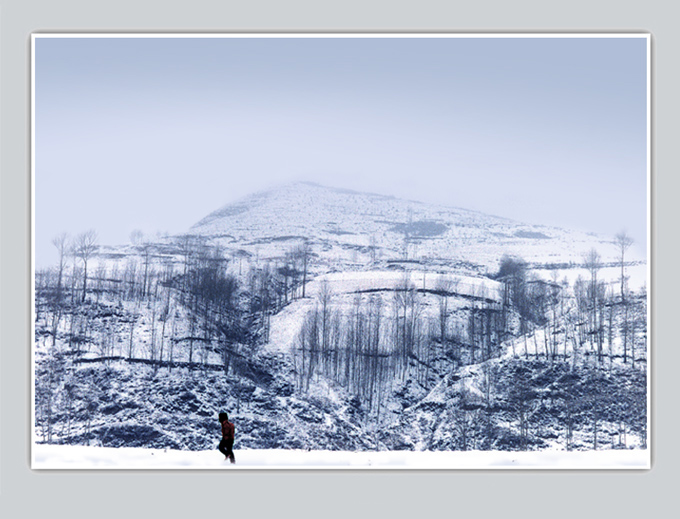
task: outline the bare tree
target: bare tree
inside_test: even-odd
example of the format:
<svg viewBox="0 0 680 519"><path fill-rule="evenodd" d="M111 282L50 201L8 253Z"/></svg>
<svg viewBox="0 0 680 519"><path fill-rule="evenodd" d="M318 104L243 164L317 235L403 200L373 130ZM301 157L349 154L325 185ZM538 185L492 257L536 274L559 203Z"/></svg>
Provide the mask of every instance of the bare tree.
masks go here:
<svg viewBox="0 0 680 519"><path fill-rule="evenodd" d="M330 317L331 308L330 306L333 295L332 290L327 279L323 279L317 298L320 309L320 325L321 329L320 333L321 345L322 352L326 350L328 346L331 320Z"/></svg>
<svg viewBox="0 0 680 519"><path fill-rule="evenodd" d="M458 400L453 406L449 408L449 414L455 432L457 436L457 442L460 450L466 451L470 448L474 449L474 441L475 425L478 420L478 410L471 407L471 398L468 388L463 388L460 393Z"/></svg>
<svg viewBox="0 0 680 519"><path fill-rule="evenodd" d="M451 288L451 283L445 276L441 276L437 282L436 290L439 295L439 335L440 343L443 345L446 339L447 324L449 319L448 300Z"/></svg>
<svg viewBox="0 0 680 519"><path fill-rule="evenodd" d="M599 289L597 276L599 271L602 267L602 264L599 253L593 248L583 255L583 267L589 271L590 275L589 295L590 303L590 328L591 336L595 336L598 341L598 359L600 358L601 352L601 348L600 333L598 333L597 326L598 295Z"/></svg>
<svg viewBox="0 0 680 519"><path fill-rule="evenodd" d="M375 234L371 234L369 237L369 248L371 260L372 264L376 261L377 257L377 253L378 247L377 242L377 238Z"/></svg>
<svg viewBox="0 0 680 519"><path fill-rule="evenodd" d="M144 268L142 282L142 294L141 294L143 298L147 296L149 291L149 271L151 260L151 243L147 241L142 241L138 247L138 249L143 257L143 262Z"/></svg>
<svg viewBox="0 0 680 519"><path fill-rule="evenodd" d="M311 251L308 240L304 239L301 244L295 247L293 251L293 255L299 267L302 277L302 298L304 298L306 294L306 286L308 274L309 258L310 260Z"/></svg>
<svg viewBox="0 0 680 519"><path fill-rule="evenodd" d="M623 318L621 324L621 331L623 350L623 361L626 365L628 361L628 343L630 338L631 324L631 309L629 304L625 303L623 305L624 313Z"/></svg>
<svg viewBox="0 0 680 519"><path fill-rule="evenodd" d="M625 293L624 289L625 281L625 254L626 252L634 242L634 241L624 230L615 236L615 244L619 250L620 258L619 262L621 269L620 288L621 300L625 302Z"/></svg>
<svg viewBox="0 0 680 519"><path fill-rule="evenodd" d="M54 309L52 317L52 346L55 346L57 332L62 312L62 291L63 279L66 257L69 247L69 241L68 234L62 233L53 239L52 242L57 249L59 257L56 292L54 298Z"/></svg>
<svg viewBox="0 0 680 519"><path fill-rule="evenodd" d="M98 248L97 239L98 241L97 233L91 229L81 234L77 237L73 246L73 254L83 262L84 273L83 274L83 284L82 301L85 301L87 290L87 269L89 260Z"/></svg>
<svg viewBox="0 0 680 519"><path fill-rule="evenodd" d="M613 362L613 356L614 322L614 307L615 309L613 290L609 289L608 297L607 314L607 327L608 331L607 338L608 347L609 365L609 370L611 373Z"/></svg>
<svg viewBox="0 0 680 519"><path fill-rule="evenodd" d="M490 362L486 362L481 365L482 369L482 382L481 387L484 399L484 403L487 408L493 407L494 402L496 387L499 378L500 370L497 364Z"/></svg>

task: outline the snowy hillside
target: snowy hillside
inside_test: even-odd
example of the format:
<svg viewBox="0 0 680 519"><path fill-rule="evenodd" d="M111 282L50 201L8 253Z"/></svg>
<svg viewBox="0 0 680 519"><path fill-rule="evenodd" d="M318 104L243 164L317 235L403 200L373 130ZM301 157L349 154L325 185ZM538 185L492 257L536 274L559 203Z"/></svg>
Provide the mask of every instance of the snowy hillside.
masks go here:
<svg viewBox="0 0 680 519"><path fill-rule="evenodd" d="M450 466L516 463L501 453L525 451L550 455L525 460L529 466L554 463L584 467L592 458L564 458L575 452L602 454L602 465L648 459L648 376L646 263L630 253L623 262L612 239L549 227L527 225L484 214L297 182L251 196L213 212L181 236L152 239L140 237L125 247L76 248L54 268L36 272L34 359L35 375L35 468L111 465L108 447L130 454L120 466L213 466L218 431L217 413L227 409L238 427L235 446L246 466ZM121 450L130 448L161 449L153 452ZM423 453L413 459L400 453ZM430 453L451 453L442 459Z"/></svg>
<svg viewBox="0 0 680 519"><path fill-rule="evenodd" d="M272 257L300 239L309 240L314 251L331 262L363 265L375 259L396 261L406 259L432 264L467 266L474 268L495 268L502 253L521 256L528 262L540 264L580 263L584 252L593 247L598 249L605 262L615 260L615 250L610 243L612 238L540 225L530 225L463 209L435 205L372 194L332 188L299 181L255 194L213 212L193 226L189 232L204 236L228 248L239 248L259 257Z"/></svg>

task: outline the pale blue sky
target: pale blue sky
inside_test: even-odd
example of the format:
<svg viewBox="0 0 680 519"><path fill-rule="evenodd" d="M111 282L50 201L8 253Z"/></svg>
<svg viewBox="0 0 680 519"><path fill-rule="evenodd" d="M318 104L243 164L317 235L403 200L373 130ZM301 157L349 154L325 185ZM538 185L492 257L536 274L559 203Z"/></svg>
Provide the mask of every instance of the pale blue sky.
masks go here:
<svg viewBox="0 0 680 519"><path fill-rule="evenodd" d="M237 198L275 184L300 180L467 208L523 221L587 230L612 235L625 228L643 247L646 241L647 163L647 39L638 38L68 38L37 37L35 53L35 192L36 266L54 262L52 238L63 231L75 234L94 227L105 244L125 243L132 231L182 233L208 213Z"/></svg>

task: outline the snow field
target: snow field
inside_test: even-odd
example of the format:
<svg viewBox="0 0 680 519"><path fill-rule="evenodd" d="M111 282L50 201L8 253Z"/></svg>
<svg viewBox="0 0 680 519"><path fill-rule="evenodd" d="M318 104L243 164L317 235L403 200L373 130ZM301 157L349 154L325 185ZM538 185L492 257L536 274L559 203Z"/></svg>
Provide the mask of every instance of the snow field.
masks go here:
<svg viewBox="0 0 680 519"><path fill-rule="evenodd" d="M329 273L314 279L308 286L308 294L313 295L318 294L324 282L328 283L331 292L335 294L344 294L363 291L394 290L407 284L418 290L437 290L447 286L449 291L466 296L482 297L491 299L499 300L501 291L501 284L490 279L444 273L439 273L427 271L414 271L406 272L382 271L370 271Z"/></svg>
<svg viewBox="0 0 680 519"><path fill-rule="evenodd" d="M117 470L197 470L342 469L443 469L451 470L494 469L627 469L643 470L651 468L649 450L606 450L594 452L571 452L561 451L539 452L421 452L399 451L369 452L283 450L268 449L258 450L235 450L237 463L233 465L224 459L217 449L205 451L183 451L167 449L121 448L35 444L32 451L32 470L72 469Z"/></svg>

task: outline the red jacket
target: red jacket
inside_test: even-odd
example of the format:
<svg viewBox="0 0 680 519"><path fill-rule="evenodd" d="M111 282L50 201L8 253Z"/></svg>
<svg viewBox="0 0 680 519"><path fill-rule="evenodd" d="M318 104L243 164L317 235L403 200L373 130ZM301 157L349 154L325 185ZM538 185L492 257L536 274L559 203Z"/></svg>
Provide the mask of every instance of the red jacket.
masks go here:
<svg viewBox="0 0 680 519"><path fill-rule="evenodd" d="M234 440L235 434L235 425L227 420L222 421L222 435L224 440Z"/></svg>

